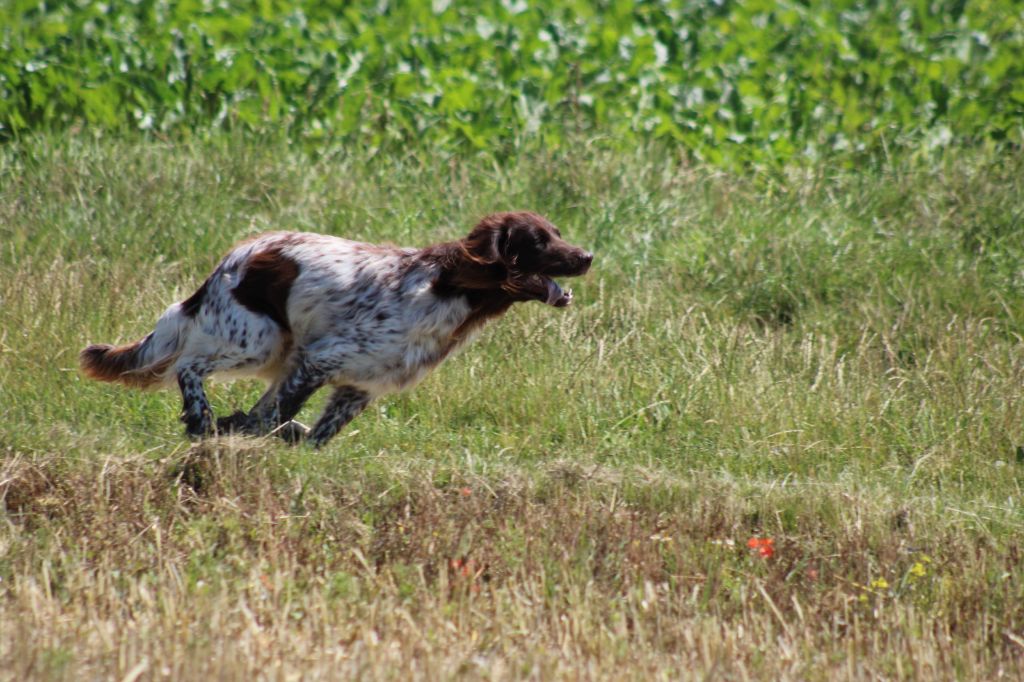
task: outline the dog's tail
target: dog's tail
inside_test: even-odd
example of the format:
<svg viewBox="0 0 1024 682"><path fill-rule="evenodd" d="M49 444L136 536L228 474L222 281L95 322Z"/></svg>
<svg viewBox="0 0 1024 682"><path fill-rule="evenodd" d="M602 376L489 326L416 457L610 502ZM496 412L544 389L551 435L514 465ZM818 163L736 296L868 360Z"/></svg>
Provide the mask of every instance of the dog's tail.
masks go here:
<svg viewBox="0 0 1024 682"><path fill-rule="evenodd" d="M165 381L167 370L179 355L193 318L184 312L182 304L173 304L158 321L154 331L136 343L117 346L106 344L93 344L84 349L79 356L81 369L86 376L99 381L118 382L134 388L146 388Z"/></svg>

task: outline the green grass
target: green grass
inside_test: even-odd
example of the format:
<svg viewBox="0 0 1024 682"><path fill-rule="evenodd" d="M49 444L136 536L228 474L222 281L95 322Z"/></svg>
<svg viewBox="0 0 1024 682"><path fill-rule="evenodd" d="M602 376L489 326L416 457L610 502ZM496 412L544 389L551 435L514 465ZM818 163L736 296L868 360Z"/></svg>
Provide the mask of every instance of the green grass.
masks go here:
<svg viewBox="0 0 1024 682"><path fill-rule="evenodd" d="M1023 457L1024 169L1018 157L953 152L928 162L897 157L876 170L784 169L769 177L730 175L650 145L615 153L576 143L571 151L518 155L505 164L413 150L399 156L328 153L315 160L283 144L230 136L198 144L69 138L12 144L0 149L0 492L5 512L0 538L0 679L329 677L468 678L988 679L1024 675ZM311 229L361 239L419 245L463 234L482 213L508 208L538 209L598 257L568 310L521 305L412 392L377 402L322 452L254 440L223 440L192 447L181 435L176 394L135 392L82 379L75 356L86 343L134 340L148 331L165 306L190 294L226 249L239 238L269 228ZM213 385L213 406L221 414L255 400L258 385ZM761 560L744 546L751 536L775 538L775 556Z"/></svg>

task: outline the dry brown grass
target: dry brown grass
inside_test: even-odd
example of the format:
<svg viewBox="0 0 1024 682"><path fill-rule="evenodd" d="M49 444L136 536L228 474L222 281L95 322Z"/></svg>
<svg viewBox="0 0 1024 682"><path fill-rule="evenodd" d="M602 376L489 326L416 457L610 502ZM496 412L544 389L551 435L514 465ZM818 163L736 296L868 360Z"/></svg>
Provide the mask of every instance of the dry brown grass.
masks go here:
<svg viewBox="0 0 1024 682"><path fill-rule="evenodd" d="M512 468L477 477L429 460L387 458L347 472L345 480L295 477L286 451L240 440L199 447L157 461L143 456L109 456L71 463L53 454L9 457L0 469L0 496L9 513L3 532L0 632L6 679L161 679L421 678L540 679L611 678L941 679L1018 677L1022 668L1020 535L999 541L974 532L971 516L958 517L917 502L912 509L878 491L814 485L754 486L724 479L684 480L662 471L633 467L609 470L595 463L555 462L528 476ZM761 533L774 536L777 554L768 561L752 555L742 540ZM774 508L797 514L784 522L770 517Z"/></svg>

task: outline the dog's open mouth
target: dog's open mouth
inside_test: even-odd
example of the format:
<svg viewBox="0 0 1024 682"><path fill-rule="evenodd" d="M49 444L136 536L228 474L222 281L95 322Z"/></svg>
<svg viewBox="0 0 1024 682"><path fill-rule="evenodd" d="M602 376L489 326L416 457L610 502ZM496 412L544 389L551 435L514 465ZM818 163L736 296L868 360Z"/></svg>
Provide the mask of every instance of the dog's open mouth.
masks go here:
<svg viewBox="0 0 1024 682"><path fill-rule="evenodd" d="M515 281L510 288L516 291L528 294L531 298L542 301L547 304L556 307L565 307L571 303L573 297L572 288L563 290L558 283L549 277L543 275L535 274Z"/></svg>
<svg viewBox="0 0 1024 682"><path fill-rule="evenodd" d="M571 287L563 291L559 284L552 279L547 277L540 277L544 282L546 289L546 294L545 303L556 307L563 307L568 305L572 302L573 293Z"/></svg>

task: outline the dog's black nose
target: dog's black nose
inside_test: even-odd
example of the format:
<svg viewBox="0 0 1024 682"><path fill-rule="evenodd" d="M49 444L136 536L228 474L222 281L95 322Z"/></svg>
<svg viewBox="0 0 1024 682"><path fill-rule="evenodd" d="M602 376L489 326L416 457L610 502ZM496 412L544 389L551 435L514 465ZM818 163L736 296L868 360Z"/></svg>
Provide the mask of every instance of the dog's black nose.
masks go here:
<svg viewBox="0 0 1024 682"><path fill-rule="evenodd" d="M584 252L581 258L581 263L584 267L589 268L593 260L593 254L589 252Z"/></svg>

